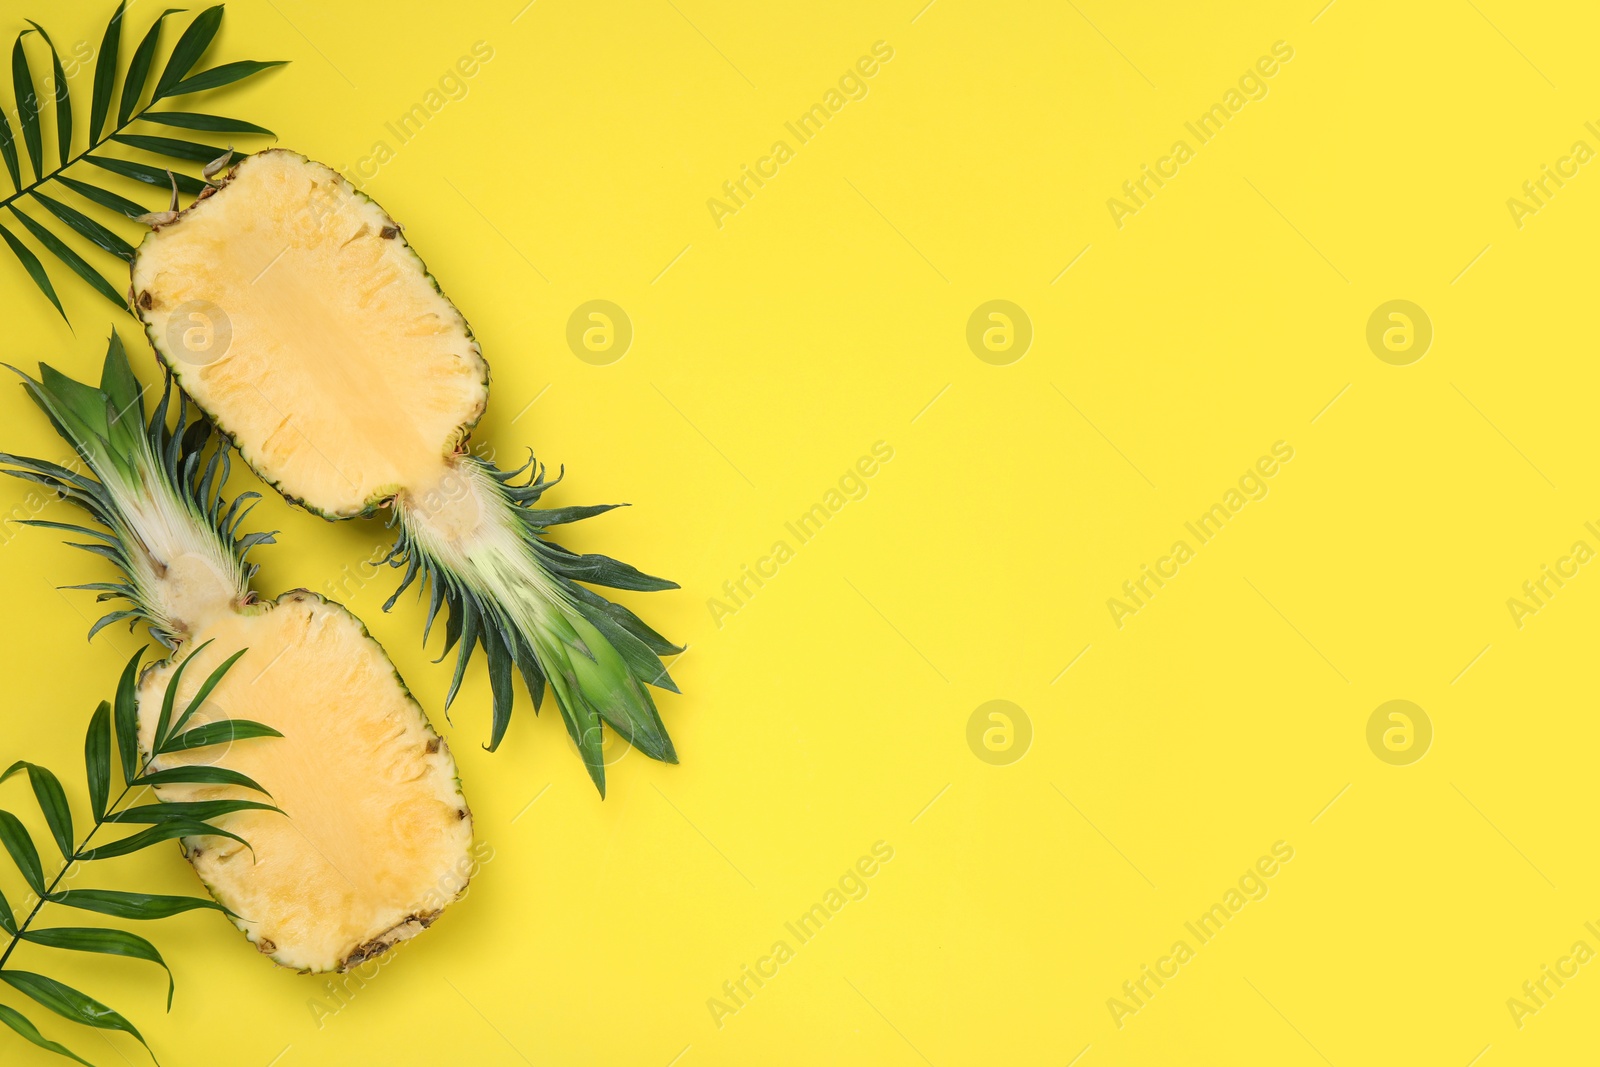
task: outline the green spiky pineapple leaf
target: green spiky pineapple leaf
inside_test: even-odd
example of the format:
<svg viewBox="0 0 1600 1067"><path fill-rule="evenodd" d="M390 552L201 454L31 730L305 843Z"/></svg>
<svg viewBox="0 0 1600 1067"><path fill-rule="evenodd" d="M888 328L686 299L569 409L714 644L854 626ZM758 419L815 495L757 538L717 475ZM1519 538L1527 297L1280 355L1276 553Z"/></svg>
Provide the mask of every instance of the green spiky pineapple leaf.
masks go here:
<svg viewBox="0 0 1600 1067"><path fill-rule="evenodd" d="M9 214L17 229L0 226L0 237L35 287L66 320L66 313L46 261L61 265L117 307L128 308L121 281L114 285L92 261L103 253L128 261L133 245L110 227L151 210L111 190L90 168L166 190L174 185L186 195L197 196L209 185L183 170L219 160L226 150L180 138L143 134L133 128L139 123L248 136L273 136L266 128L237 119L185 111L153 110L157 104L227 86L282 64L278 61L241 60L197 70L224 21L222 4L196 14L173 45L145 101L152 73L157 68L163 22L180 9L169 9L154 18L123 69L119 65L126 0L116 8L101 39L86 120L75 106L59 53L44 27L30 19L11 49L11 88L18 127L14 129L0 100L0 156L14 191L0 199L0 212ZM39 74L27 48L32 36L47 50L53 91L41 96ZM102 220L48 194L52 185L109 214ZM30 199L66 228L61 234L22 209ZM102 150L115 145L156 160L105 155ZM53 116L54 145L45 145L45 114ZM113 110L119 73L123 86ZM87 243L83 252L73 246L77 239ZM73 152L78 135L85 147Z"/></svg>
<svg viewBox="0 0 1600 1067"><path fill-rule="evenodd" d="M1 472L48 488L90 515L99 529L33 519L16 520L21 524L57 527L92 538L96 543L67 542L119 565L125 576L132 574L127 556L130 532L118 493L140 491L146 478L159 480L200 528L213 530L219 551L237 565L241 582L248 582L256 567L247 560L251 548L274 541L270 530L240 535L239 528L259 493L242 493L225 505L222 490L228 478L231 462L220 434L180 396L175 399L170 376L156 402L148 411L120 339L112 332L99 387L78 382L42 364L38 380L14 368L28 394L96 475L88 478L50 461L0 453ZM171 649L177 644L171 620L163 618L126 576L121 582L93 582L77 587L100 592L99 600L123 599L132 606L106 615L95 623L90 634L117 621L148 622L153 637ZM119 738L133 724L116 721ZM175 405L177 421L169 428L168 415ZM133 677L126 674L122 684L131 691ZM135 768L124 766L125 777L135 774Z"/></svg>

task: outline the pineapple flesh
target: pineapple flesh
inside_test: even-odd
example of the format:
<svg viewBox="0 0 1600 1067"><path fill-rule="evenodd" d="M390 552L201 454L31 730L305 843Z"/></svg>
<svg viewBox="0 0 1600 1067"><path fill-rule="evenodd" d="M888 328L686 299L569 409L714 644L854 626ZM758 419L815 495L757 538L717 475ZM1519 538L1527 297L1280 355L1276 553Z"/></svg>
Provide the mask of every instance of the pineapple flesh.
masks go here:
<svg viewBox="0 0 1600 1067"><path fill-rule="evenodd" d="M464 319L441 294L381 207L351 192L336 173L284 150L270 150L245 160L222 189L194 206L186 217L151 234L133 270L133 284L147 332L188 393L234 439L244 459L283 494L329 519L364 515L409 486L425 490L448 477L452 456L478 422L487 402L488 370Z"/></svg>
<svg viewBox="0 0 1600 1067"><path fill-rule="evenodd" d="M142 242L132 266L133 301L152 344L181 386L234 441L244 459L285 496L328 519L351 518L391 505L400 536L392 560L405 568L401 590L418 578L430 589L427 623L448 604L445 651L460 645L446 705L454 698L474 647L484 649L493 697L490 749L499 746L510 718L514 666L538 709L547 682L591 777L604 794L603 723L652 758L676 763L676 755L648 687L677 691L660 657L681 651L627 610L578 583L642 590L677 588L604 556L574 554L546 540L546 528L598 514L610 507L535 508L551 481L530 461L526 483L467 453L467 442L487 403L488 367L464 318L445 297L392 218L329 167L277 148L247 158L173 221L160 224Z"/></svg>
<svg viewBox="0 0 1600 1067"><path fill-rule="evenodd" d="M101 620L143 622L173 655L145 670L138 682L140 741L148 759L164 692L180 663L186 664L176 697L184 707L214 668L238 650L247 649L190 722L239 717L265 723L284 735L166 754L152 770L188 763L222 763L260 782L284 814L243 810L215 821L251 844L208 836L182 839L183 851L207 887L257 949L285 967L308 972L343 970L425 930L465 890L471 871L472 823L452 757L378 644L346 608L301 589L264 602L251 591L245 553L271 535L236 536L246 497L224 506L225 443L206 449L211 427L179 406L176 429L168 429L170 388L146 423L141 390L114 335L100 388L85 385L42 366L40 380L25 379L28 391L87 464L92 477L43 461L0 453L7 472L55 489L89 512L104 530L78 529L102 540L124 579L88 586L131 605ZM187 785L157 786L160 801L246 798L237 786Z"/></svg>

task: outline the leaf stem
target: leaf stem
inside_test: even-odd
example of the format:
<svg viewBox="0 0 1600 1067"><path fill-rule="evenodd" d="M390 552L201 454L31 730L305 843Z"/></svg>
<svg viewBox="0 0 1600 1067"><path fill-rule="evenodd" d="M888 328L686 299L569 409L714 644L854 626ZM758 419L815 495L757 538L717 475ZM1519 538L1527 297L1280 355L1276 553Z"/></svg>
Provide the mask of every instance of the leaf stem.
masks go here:
<svg viewBox="0 0 1600 1067"><path fill-rule="evenodd" d="M121 794L107 807L105 816L97 821L46 889L24 921L18 924L17 930L0 956L0 969L4 966L38 914L54 893L58 885L80 860L90 842L133 790L133 784L126 785ZM136 778L142 778L154 763L154 756L144 764Z"/></svg>

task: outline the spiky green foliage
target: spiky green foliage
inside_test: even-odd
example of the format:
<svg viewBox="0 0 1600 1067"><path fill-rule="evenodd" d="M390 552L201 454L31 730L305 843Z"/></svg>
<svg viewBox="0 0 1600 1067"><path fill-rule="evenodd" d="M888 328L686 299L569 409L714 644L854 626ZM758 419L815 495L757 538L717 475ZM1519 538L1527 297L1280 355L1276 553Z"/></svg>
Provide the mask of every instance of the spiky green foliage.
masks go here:
<svg viewBox="0 0 1600 1067"><path fill-rule="evenodd" d="M49 461L0 452L0 472L45 486L88 513L103 530L40 519L19 520L27 525L56 529L87 536L89 543L67 543L114 562L123 572L123 580L66 587L96 591L99 601L123 600L129 606L106 614L94 624L89 636L113 622L147 623L154 638L173 649L181 637L152 592L156 562L149 559L152 526L159 524L193 536L202 531L211 536L210 551L232 568L241 597L256 569L246 558L253 546L274 541L271 531L239 535L239 527L261 494L248 491L226 501L223 491L230 469L229 448L204 416L179 392L174 425L168 426L173 390L169 374L160 398L146 420L144 391L134 376L119 336L111 333L99 388L80 383L41 363L38 381L17 370L27 391L64 439L70 442L96 477L88 477Z"/></svg>
<svg viewBox="0 0 1600 1067"><path fill-rule="evenodd" d="M183 172L183 165L226 163L233 150L178 138L135 132L142 124L192 131L249 136L271 136L271 131L252 123L214 115L154 108L158 103L232 84L282 62L236 61L192 72L222 26L223 6L204 9L184 29L144 100L157 55L162 23L179 9L169 9L157 16L137 45L125 69L118 65L126 0L111 18L98 48L81 152L73 152L77 128L68 75L53 41L39 24L31 20L13 44L11 66L15 113L32 180L25 184L15 131L0 106L0 155L15 192L0 201L38 246L119 308L128 306L123 284L114 285L58 233L21 209L26 197L91 246L127 263L133 259L134 247L111 228L75 207L48 195L54 185L108 214L107 218L140 218L150 210L87 178L87 167L153 186L197 196L208 184ZM65 319L65 311L40 255L18 235L0 224L0 235L36 286ZM23 42L35 33L48 49L52 91L44 97ZM53 111L55 135L53 168L44 142L42 116ZM155 157L160 165L103 153L110 144ZM120 72L121 90L112 122L113 100Z"/></svg>
<svg viewBox="0 0 1600 1067"><path fill-rule="evenodd" d="M239 810L280 810L262 801L237 799L165 804L133 804L149 787L174 783L226 784L267 795L260 785L243 774L213 764L152 769L162 755L243 738L282 736L268 726L246 720L221 720L187 731L185 727L242 652L222 663L180 711L176 699L186 659L174 673L165 692L153 753L146 759L138 749L136 691L142 648L126 664L113 702L101 701L91 718L84 744L86 781L91 825L82 840L74 844L74 815L58 776L41 765L18 760L0 775L0 782L26 776L62 865L47 882L45 861L24 823L12 812L0 808L0 841L31 893L32 903L21 918L0 892L0 932L10 937L0 956L0 984L62 1017L85 1026L127 1033L149 1048L139 1030L121 1014L79 990L35 971L16 969L11 960L21 946L103 954L154 963L168 972L167 1006L170 1011L175 984L165 959L149 940L121 929L65 926L38 928L34 925L47 903L123 919L153 920L203 908L232 915L217 902L197 897L146 894L122 890L61 888L77 866L122 856L177 838L216 836L249 843L208 821ZM20 1009L0 1002L0 1022L35 1046L80 1063L90 1062L42 1034ZM119 839L93 844L103 833L132 826L147 827ZM122 789L114 800L111 795L114 752Z"/></svg>
<svg viewBox="0 0 1600 1067"><path fill-rule="evenodd" d="M389 524L399 526L399 536L388 562L406 570L385 611L415 579L428 594L424 642L441 607L448 606L443 656L458 649L446 705L453 701L475 648L481 645L487 660L493 707L489 750L499 747L513 710L513 666L520 674L537 713L548 681L566 727L599 791L604 795L603 722L650 758L676 764L677 755L647 687L679 692L660 657L683 652L623 606L610 601L578 583L641 591L677 589L678 585L601 554L576 554L547 539L547 529L604 513L620 505L571 506L546 510L535 507L544 492L557 483L534 459L507 472L475 457L462 456L459 467L497 523L509 529L510 552L478 551L465 558L449 558L426 536L427 522L399 500Z"/></svg>

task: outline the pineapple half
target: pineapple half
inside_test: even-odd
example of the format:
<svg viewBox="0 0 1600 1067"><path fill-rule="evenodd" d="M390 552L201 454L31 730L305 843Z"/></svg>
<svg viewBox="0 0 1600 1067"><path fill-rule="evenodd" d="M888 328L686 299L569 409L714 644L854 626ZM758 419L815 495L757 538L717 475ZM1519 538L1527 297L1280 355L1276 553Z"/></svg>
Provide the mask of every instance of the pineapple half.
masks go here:
<svg viewBox="0 0 1600 1067"><path fill-rule="evenodd" d="M222 816L215 824L248 840L254 851L221 837L185 838L182 849L206 886L260 951L285 967L308 972L343 970L417 934L464 892L471 870L472 824L452 756L404 685L381 647L346 608L302 589L263 602L250 590L249 548L272 539L266 532L235 536L255 493L223 501L228 462L225 442L206 450L212 428L180 399L174 428L168 429L170 382L146 422L143 394L113 333L98 389L41 365L39 381L23 375L27 391L85 462L92 476L53 463L0 453L7 473L45 486L89 513L104 530L41 520L24 521L83 535L94 543L78 545L119 565L123 580L79 586L132 605L101 618L89 633L119 620L143 621L173 655L138 678L140 743L148 759L167 683L182 663L178 700L187 703L214 668L236 651L245 650L192 720L196 725L226 716L260 721L280 731L282 740L239 740L223 753L215 746L167 755L152 768L220 760L261 784L287 816L253 810ZM245 797L231 785L170 785L155 788L162 802Z"/></svg>
<svg viewBox="0 0 1600 1067"><path fill-rule="evenodd" d="M330 168L278 148L246 158L173 221L159 223L144 240L132 264L132 300L154 347L185 391L235 443L246 462L291 500L330 520L364 516L390 504L401 531L389 561L406 568L395 597L420 576L429 595L424 640L442 604L449 604L444 653L460 644L446 705L454 699L475 645L485 650L494 703L489 749L499 747L512 712L512 669L518 668L537 712L546 681L590 775L604 796L603 722L651 758L676 763L675 753L647 686L678 692L660 657L682 651L627 610L577 583L644 591L677 587L605 556L574 554L545 539L546 528L600 514L614 506L534 508L553 481L533 462L508 473L467 453L467 442L487 403L488 367L465 320L443 294L392 218Z"/></svg>

